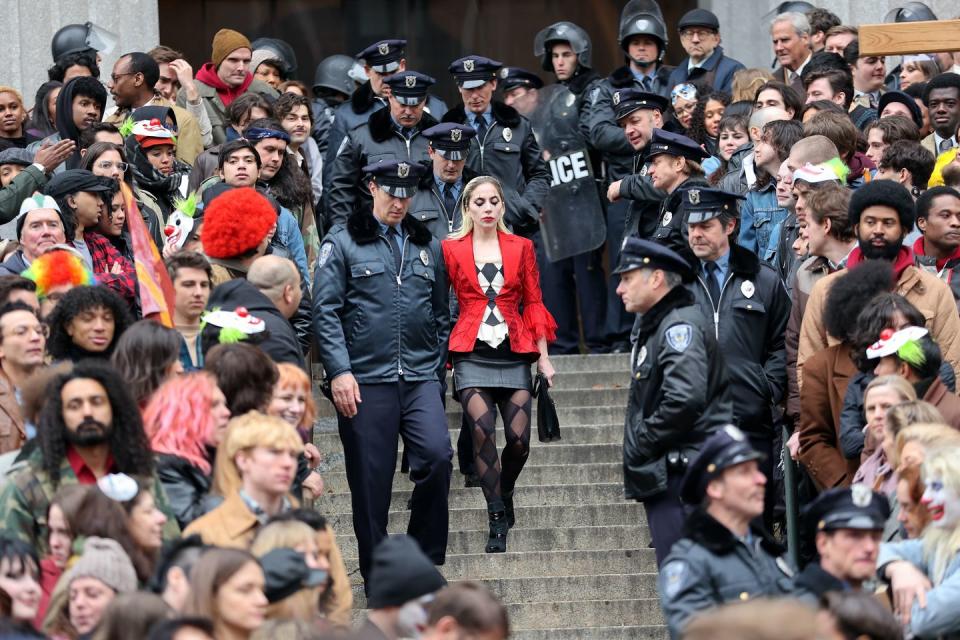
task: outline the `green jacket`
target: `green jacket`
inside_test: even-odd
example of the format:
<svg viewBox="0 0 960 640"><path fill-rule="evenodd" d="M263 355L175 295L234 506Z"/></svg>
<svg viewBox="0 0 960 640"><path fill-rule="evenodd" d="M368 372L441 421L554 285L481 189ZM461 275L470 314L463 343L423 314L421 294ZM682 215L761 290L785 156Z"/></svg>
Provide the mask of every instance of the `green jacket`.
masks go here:
<svg viewBox="0 0 960 640"><path fill-rule="evenodd" d="M18 214L23 200L31 196L34 192L43 190L48 180L46 174L35 166L31 165L23 170L7 187L0 189L0 224L4 224L14 219Z"/></svg>
<svg viewBox="0 0 960 640"><path fill-rule="evenodd" d="M50 477L42 467L42 454L38 447L27 457L25 462L12 468L0 493L0 526L9 534L33 545L42 558L48 551L48 525L47 520L50 503L59 487L78 483L77 478L66 456L61 460L59 486L55 488ZM168 517L163 532L164 541L180 537L180 528L170 508L162 486L154 471L152 475L152 489L157 507Z"/></svg>
<svg viewBox="0 0 960 640"><path fill-rule="evenodd" d="M215 88L198 80L196 82L198 92L208 114L212 128L213 145L220 145L227 141L225 130L229 123L227 115L227 108L219 97ZM269 85L255 78L248 87L247 92L256 92L273 99L279 97L279 93ZM185 89L181 89L177 96L176 104L180 107L186 107L186 94Z"/></svg>

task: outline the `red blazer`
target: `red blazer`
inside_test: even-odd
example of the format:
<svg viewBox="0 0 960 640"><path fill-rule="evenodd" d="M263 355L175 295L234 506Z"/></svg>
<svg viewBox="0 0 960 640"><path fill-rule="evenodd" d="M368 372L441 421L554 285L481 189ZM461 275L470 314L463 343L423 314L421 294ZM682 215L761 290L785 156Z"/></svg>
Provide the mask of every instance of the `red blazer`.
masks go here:
<svg viewBox="0 0 960 640"><path fill-rule="evenodd" d="M514 353L539 354L536 341L542 337L550 341L555 339L556 322L543 304L539 281L539 274L533 242L517 235L497 232L504 270L504 284L495 301L508 326L511 348ZM441 243L450 283L457 297L460 308L459 317L449 337L449 352L472 352L488 300L478 281L471 234L459 239L445 240Z"/></svg>

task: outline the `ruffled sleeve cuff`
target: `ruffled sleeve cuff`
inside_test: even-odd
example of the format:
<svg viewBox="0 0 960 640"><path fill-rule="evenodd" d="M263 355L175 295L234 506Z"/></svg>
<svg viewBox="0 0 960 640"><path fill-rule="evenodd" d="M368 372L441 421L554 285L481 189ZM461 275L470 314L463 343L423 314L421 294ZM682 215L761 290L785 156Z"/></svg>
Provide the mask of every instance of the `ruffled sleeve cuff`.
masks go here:
<svg viewBox="0 0 960 640"><path fill-rule="evenodd" d="M555 341L557 325L553 317L542 302L535 302L524 307L523 316L524 325L533 333L535 341L544 338L548 343Z"/></svg>

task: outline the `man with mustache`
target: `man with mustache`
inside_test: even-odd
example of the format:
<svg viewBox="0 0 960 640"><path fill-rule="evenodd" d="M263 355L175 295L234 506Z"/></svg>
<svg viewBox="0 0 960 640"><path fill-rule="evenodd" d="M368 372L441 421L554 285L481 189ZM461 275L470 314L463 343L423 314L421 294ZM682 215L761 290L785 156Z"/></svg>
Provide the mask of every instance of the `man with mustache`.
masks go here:
<svg viewBox="0 0 960 640"><path fill-rule="evenodd" d="M950 187L938 186L925 191L916 201L917 226L923 235L914 242L913 250L917 266L937 276L948 283L960 309L960 278L956 277L960 264L960 192Z"/></svg>
<svg viewBox="0 0 960 640"><path fill-rule="evenodd" d="M808 564L796 578L792 596L816 606L821 596L829 591L860 590L864 582L873 579L876 573L878 553L884 526L890 514L890 507L886 497L863 484L855 484L847 488L831 489L819 495L804 511L804 520L813 530L817 560Z"/></svg>
<svg viewBox="0 0 960 640"><path fill-rule="evenodd" d="M167 516L163 539L170 540L179 536L179 528L167 503L166 496L154 471L154 462L138 408L120 375L106 363L84 360L70 370L53 377L47 389L47 400L37 424L36 446L10 474L0 496L0 520L9 533L30 543L42 554L46 552L48 536L47 517L50 501L60 487L74 484L91 485L108 473L122 473L152 476L153 490L157 505Z"/></svg>
<svg viewBox="0 0 960 640"><path fill-rule="evenodd" d="M659 590L662 606L671 637L678 637L689 620L698 613L728 602L787 595L792 589L793 572L782 547L757 522L764 508L764 488L768 480L757 465L764 457L750 446L747 436L734 426L728 424L706 441L701 452L683 478L681 498L694 509L686 520L683 535L664 562L659 575Z"/></svg>
<svg viewBox="0 0 960 640"><path fill-rule="evenodd" d="M849 219L856 232L858 243L847 260L847 268L853 268L865 259L881 259L892 263L896 280L891 290L905 297L909 302L922 311L933 340L943 348L943 359L951 365L955 372L960 372L960 318L957 313L955 300L948 286L934 274L915 265L913 255L909 248L903 246L903 240L913 227L915 215L914 202L906 188L892 180L876 180L862 186L854 192L850 202ZM823 313L827 292L842 272L838 272L819 280L811 289L800 331L797 361L799 383L802 389L802 367L804 362L819 350L838 342L827 334L823 322Z"/></svg>

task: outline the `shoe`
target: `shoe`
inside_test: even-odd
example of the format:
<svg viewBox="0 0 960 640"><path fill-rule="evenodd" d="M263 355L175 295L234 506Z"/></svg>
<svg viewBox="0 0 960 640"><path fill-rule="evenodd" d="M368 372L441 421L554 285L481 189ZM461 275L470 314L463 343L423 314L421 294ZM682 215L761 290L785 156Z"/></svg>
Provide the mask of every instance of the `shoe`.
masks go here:
<svg viewBox="0 0 960 640"><path fill-rule="evenodd" d="M477 488L481 487L481 482L479 476L474 472L470 472L472 473L465 474L465 482L464 486L467 488Z"/></svg>
<svg viewBox="0 0 960 640"><path fill-rule="evenodd" d="M506 552L506 547L507 535L509 528L506 518L504 504L502 500L494 500L488 504L489 528L489 537L485 549L485 553L502 553Z"/></svg>
<svg viewBox="0 0 960 640"><path fill-rule="evenodd" d="M513 500L514 492L512 491L508 493L503 493L502 499L505 509L505 514L508 525L509 528L513 528L515 524L515 519L514 504Z"/></svg>

